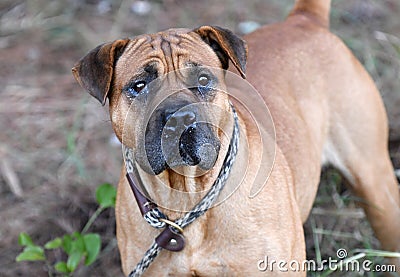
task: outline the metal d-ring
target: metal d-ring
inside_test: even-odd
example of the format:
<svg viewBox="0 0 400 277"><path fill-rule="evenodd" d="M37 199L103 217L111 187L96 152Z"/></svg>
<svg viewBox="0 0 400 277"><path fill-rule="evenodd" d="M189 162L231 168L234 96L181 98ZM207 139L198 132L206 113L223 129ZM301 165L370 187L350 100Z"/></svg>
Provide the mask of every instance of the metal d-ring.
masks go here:
<svg viewBox="0 0 400 277"><path fill-rule="evenodd" d="M159 221L163 222L169 225L177 230L182 234L183 234L183 228L179 226L179 225L174 222L164 218L160 218Z"/></svg>

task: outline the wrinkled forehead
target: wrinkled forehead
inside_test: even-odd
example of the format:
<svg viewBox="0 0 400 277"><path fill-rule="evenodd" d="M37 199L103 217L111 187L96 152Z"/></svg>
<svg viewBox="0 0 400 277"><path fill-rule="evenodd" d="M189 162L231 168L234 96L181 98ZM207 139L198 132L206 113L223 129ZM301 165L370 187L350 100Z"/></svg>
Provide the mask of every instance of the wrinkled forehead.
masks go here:
<svg viewBox="0 0 400 277"><path fill-rule="evenodd" d="M126 47L123 53L117 62L116 71L116 76L123 79L128 78L135 74L139 74L143 71L150 67L156 70L158 76L177 70L195 65L202 66L216 67L220 68L221 64L217 56L209 45L204 42L198 34L188 29L171 29L166 31L153 34L142 35L134 38Z"/></svg>

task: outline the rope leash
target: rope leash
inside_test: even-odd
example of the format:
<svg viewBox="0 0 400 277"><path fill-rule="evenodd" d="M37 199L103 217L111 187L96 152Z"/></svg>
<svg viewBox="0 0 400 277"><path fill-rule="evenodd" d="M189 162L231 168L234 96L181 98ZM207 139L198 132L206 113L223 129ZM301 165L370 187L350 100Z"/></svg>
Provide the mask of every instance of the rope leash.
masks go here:
<svg viewBox="0 0 400 277"><path fill-rule="evenodd" d="M167 224L170 225L173 232L180 232L187 226L207 211L211 207L218 197L225 185L230 173L237 154L239 142L239 134L240 136L237 113L231 103L234 120L234 127L228 150L221 169L218 176L214 182L211 188L200 202L196 206L182 217L172 222L168 220L167 216L160 211L156 205L144 213L143 217L153 228L168 228ZM130 273L128 277L137 277L141 276L159 254L162 248L157 242L158 236L142 259ZM125 154L125 159L126 169L128 174L135 174L136 172L133 152L130 148L123 146L123 150Z"/></svg>

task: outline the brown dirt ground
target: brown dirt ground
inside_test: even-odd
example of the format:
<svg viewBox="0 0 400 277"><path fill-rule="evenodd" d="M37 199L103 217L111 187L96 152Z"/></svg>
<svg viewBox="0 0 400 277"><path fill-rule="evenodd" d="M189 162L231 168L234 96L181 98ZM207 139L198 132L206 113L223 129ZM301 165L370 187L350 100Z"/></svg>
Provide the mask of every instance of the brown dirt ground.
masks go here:
<svg viewBox="0 0 400 277"><path fill-rule="evenodd" d="M150 1L151 9L147 15L136 15L128 9L134 1L66 0L61 1L39 0L3 0L0 4L0 216L0 276L48 276L42 263L15 263L15 257L21 249L17 243L17 235L23 231L28 232L39 243L43 243L55 237L81 229L96 207L94 192L97 186L105 182L117 184L121 162L121 148L112 143L112 132L106 109L86 94L75 82L70 71L74 63L87 51L102 42L118 38L175 27L195 27L205 24L220 25L239 32L238 22L250 20L265 24L282 20L289 10L293 1L265 0L240 1L236 0L210 1L156 0ZM332 29L343 38L370 71L384 96L391 122L391 155L396 166L400 168L400 99L399 95L400 41L399 0L370 1L362 0L336 0L332 13ZM357 206L357 201L342 184L342 178L333 170L329 169L322 175L322 185L312 214L305 226L308 254L310 258L336 257L336 249L377 248L378 244L371 231L362 211ZM75 276L122 276L115 237L115 219L112 209L102 214L91 230L102 235L104 249L98 261L88 268L80 268ZM48 253L52 263L62 258L62 252Z"/></svg>

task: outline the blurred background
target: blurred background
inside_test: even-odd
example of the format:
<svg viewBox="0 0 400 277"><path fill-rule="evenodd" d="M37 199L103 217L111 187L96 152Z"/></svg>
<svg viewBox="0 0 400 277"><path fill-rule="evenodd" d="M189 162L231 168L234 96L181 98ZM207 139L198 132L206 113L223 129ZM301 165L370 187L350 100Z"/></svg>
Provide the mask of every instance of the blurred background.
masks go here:
<svg viewBox="0 0 400 277"><path fill-rule="evenodd" d="M216 0L158 0L148 1L120 0L1 0L0 5L0 220L0 276L48 276L43 263L15 262L15 257L22 249L18 244L18 234L23 231L29 233L37 243L44 243L53 238L81 229L97 207L94 192L97 186L106 182L117 185L122 161L120 147L113 135L107 112L107 104L103 107L80 88L72 77L71 69L75 62L88 51L103 42L176 27L195 27L212 24L228 28L241 35L263 24L270 24L284 19L293 5L293 0ZM400 41L400 0L333 0L331 28L353 51L373 77L384 98L390 121L390 151L393 164L400 169ZM337 172L328 168L322 175L322 184L310 218L305 226L309 259L335 258L337 249L378 248L379 244L374 237L362 210L356 205L360 200L353 197L343 184L343 180ZM88 268L80 267L74 276L122 276L116 243L114 210L110 209L102 213L90 230L101 234L103 243L99 260ZM48 254L52 262L59 260L62 253ZM383 262L378 258L373 258L374 263Z"/></svg>

